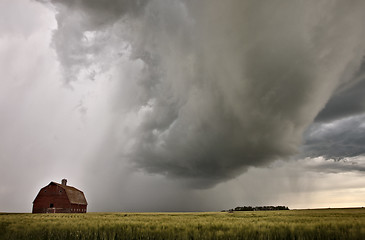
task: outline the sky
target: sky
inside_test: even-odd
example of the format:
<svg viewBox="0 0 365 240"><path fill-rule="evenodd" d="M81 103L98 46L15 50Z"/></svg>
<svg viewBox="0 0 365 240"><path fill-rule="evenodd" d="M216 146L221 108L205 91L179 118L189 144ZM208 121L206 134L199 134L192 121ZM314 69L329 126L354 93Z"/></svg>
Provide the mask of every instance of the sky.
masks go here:
<svg viewBox="0 0 365 240"><path fill-rule="evenodd" d="M0 212L32 212L32 202L40 189L52 181L59 182L66 177L68 184L83 191L89 204L88 211L218 211L239 206L284 205L292 208L360 207L365 205L365 41L365 2L360 0L343 1L339 0L282 0L264 1L242 0L0 0Z"/></svg>

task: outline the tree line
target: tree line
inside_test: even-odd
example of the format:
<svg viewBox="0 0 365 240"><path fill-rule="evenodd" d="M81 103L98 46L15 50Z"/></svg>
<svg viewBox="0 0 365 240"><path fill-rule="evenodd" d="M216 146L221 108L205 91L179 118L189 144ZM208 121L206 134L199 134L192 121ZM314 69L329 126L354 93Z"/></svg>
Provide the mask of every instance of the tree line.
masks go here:
<svg viewBox="0 0 365 240"><path fill-rule="evenodd" d="M229 211L227 212L240 211L266 211L283 210L288 210L290 209L286 206L254 206L256 207L248 206L238 207L240 206L236 207L237 208L227 210L223 210L224 212Z"/></svg>

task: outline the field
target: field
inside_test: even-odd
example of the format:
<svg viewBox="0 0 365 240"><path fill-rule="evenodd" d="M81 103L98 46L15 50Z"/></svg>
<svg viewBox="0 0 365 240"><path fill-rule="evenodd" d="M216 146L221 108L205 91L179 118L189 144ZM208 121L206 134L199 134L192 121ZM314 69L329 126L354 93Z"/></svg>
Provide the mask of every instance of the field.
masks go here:
<svg viewBox="0 0 365 240"><path fill-rule="evenodd" d="M228 213L224 212L200 213L98 213L76 214L16 214L4 213L0 214L0 239L110 239L228 239L318 239L365 239L365 209L324 209L322 210L301 210L279 211L247 212L240 212Z"/></svg>

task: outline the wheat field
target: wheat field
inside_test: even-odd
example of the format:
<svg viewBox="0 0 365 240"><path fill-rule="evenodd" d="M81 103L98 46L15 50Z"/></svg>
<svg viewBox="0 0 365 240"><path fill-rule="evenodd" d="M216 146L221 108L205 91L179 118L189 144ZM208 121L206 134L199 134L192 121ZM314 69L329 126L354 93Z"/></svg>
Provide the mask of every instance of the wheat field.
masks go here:
<svg viewBox="0 0 365 240"><path fill-rule="evenodd" d="M298 240L305 239L356 239L361 240L365 239L365 209L360 208L356 209L333 209L311 210L272 211L252 212L236 212L232 213L222 212L192 213L98 213L76 214L22 214L0 213L0 239L126 239L130 240L137 239L260 239L294 239Z"/></svg>

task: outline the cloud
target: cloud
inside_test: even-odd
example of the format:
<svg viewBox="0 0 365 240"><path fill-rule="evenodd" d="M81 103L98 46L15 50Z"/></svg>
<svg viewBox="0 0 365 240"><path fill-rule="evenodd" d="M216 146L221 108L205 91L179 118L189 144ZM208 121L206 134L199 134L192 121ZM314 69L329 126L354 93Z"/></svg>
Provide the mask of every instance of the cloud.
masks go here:
<svg viewBox="0 0 365 240"><path fill-rule="evenodd" d="M327 123L314 123L305 133L305 142L303 146L303 155L314 157L322 156L328 159L343 159L349 157L353 157L360 156L365 154L365 127L364 123L365 119L365 115L363 114L358 116L350 117Z"/></svg>
<svg viewBox="0 0 365 240"><path fill-rule="evenodd" d="M121 17L125 15L133 16L134 15L138 15L143 7L150 0L35 0L43 3L52 3L59 10L58 17L62 19L68 17L63 15L67 11L68 13L72 12L81 13L86 20L81 25L87 26L91 29L94 29L106 24L112 23Z"/></svg>
<svg viewBox="0 0 365 240"><path fill-rule="evenodd" d="M315 120L317 122L328 122L347 117L355 115L363 114L365 111L365 97L364 93L365 89L365 64L364 59L359 71L354 77L354 79L351 83L341 87L338 90L332 97L325 107L318 115Z"/></svg>
<svg viewBox="0 0 365 240"><path fill-rule="evenodd" d="M106 159L108 164L117 165L119 161L129 161L138 169L184 180L194 188L204 188L235 177L253 166L264 166L277 159L287 159L298 152L304 130L310 125L338 87L347 82L360 67L365 47L363 27L365 2L355 1L351 5L338 1L275 1L265 2L233 0L227 1L210 0L194 1L183 0L117 1L41 1L54 3L57 13L58 28L55 32L53 42L64 70L66 83L88 79L109 78L113 81L118 81L118 87L115 91L113 107L114 115L110 125L110 134L100 151L100 157L112 151L117 158Z"/></svg>
<svg viewBox="0 0 365 240"><path fill-rule="evenodd" d="M346 157L348 158L344 158L337 160L330 159L330 160L321 157L319 162L316 158L315 164L313 164L313 161L308 164L307 168L313 171L323 172L330 173L335 173L356 172L365 172L365 161L364 157Z"/></svg>

